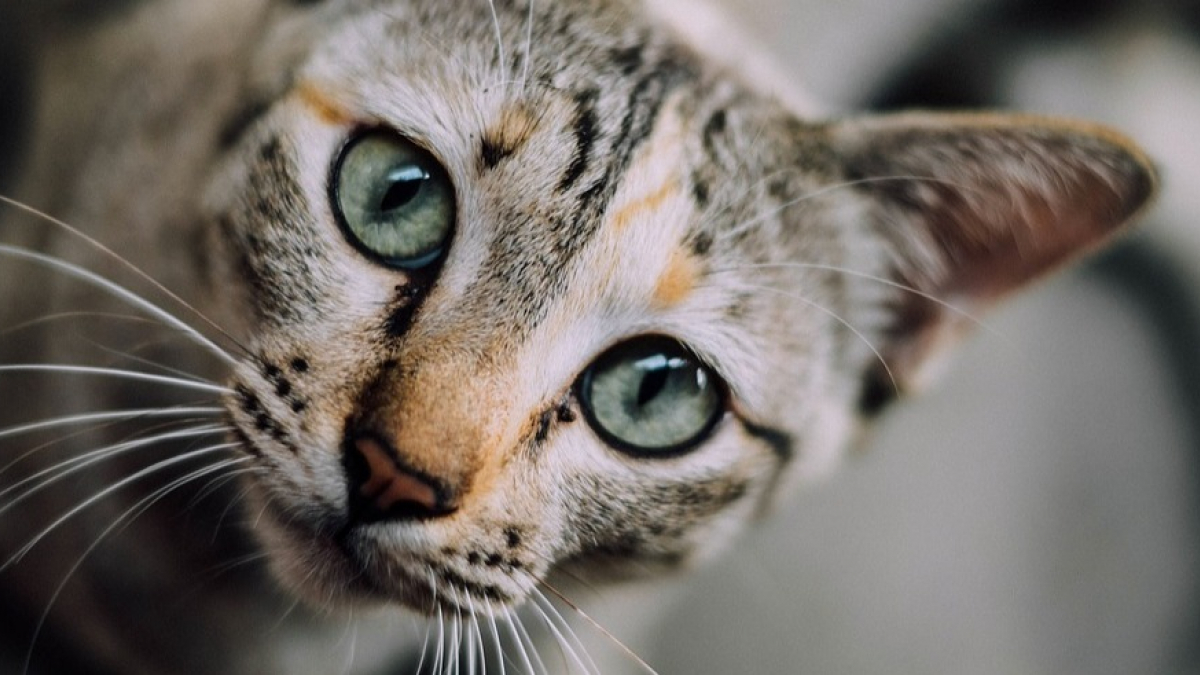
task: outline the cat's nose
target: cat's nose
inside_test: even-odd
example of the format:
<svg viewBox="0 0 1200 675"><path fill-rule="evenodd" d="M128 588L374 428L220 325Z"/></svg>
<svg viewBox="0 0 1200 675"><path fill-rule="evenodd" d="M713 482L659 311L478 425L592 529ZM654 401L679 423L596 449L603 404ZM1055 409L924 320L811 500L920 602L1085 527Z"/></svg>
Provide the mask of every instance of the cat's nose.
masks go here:
<svg viewBox="0 0 1200 675"><path fill-rule="evenodd" d="M345 446L343 462L347 479L349 515L352 521L363 523L391 520L427 519L449 515L457 509L453 495L435 479L403 465L397 452L388 444L375 436L365 435L349 439Z"/></svg>

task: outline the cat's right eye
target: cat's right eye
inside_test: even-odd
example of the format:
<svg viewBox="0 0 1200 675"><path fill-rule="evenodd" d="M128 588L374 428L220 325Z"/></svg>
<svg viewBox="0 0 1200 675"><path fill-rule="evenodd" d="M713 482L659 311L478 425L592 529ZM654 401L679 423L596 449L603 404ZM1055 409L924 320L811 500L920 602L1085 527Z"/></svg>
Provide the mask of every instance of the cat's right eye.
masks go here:
<svg viewBox="0 0 1200 675"><path fill-rule="evenodd" d="M355 138L346 145L335 166L331 184L335 215L352 244L387 265L405 269L418 269L429 265L441 258L453 232L455 217L455 198L453 186L445 170L433 156L398 133L385 130L375 130Z"/></svg>
<svg viewBox="0 0 1200 675"><path fill-rule="evenodd" d="M725 386L717 374L676 341L661 337L645 337L619 345L599 357L584 373L577 386L578 395L586 417L600 436L615 447L641 456L662 457L675 455L693 448L713 430L724 414L726 398Z"/></svg>

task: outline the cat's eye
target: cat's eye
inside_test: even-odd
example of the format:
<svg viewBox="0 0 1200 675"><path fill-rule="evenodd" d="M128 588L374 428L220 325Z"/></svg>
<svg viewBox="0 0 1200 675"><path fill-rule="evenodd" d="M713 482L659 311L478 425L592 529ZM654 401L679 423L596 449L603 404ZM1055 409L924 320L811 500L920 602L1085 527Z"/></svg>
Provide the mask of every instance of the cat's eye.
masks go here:
<svg viewBox="0 0 1200 675"><path fill-rule="evenodd" d="M376 130L357 137L347 144L336 164L331 184L336 215L347 236L354 245L388 265L405 269L419 269L437 261L446 249L453 231L455 216L455 198L453 186L445 170L431 154L394 131Z"/></svg>
<svg viewBox="0 0 1200 675"><path fill-rule="evenodd" d="M584 373L576 387L584 414L598 434L615 447L642 456L667 456L690 450L710 433L723 416L725 405L725 387L718 375L676 341L659 337L647 337L621 344L600 356Z"/></svg>

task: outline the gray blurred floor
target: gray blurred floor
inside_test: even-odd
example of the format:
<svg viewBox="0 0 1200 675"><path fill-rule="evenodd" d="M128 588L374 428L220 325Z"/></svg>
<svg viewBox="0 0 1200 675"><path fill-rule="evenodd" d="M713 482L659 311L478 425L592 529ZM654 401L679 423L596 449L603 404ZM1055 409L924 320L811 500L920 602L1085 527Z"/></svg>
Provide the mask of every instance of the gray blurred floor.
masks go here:
<svg viewBox="0 0 1200 675"><path fill-rule="evenodd" d="M1157 345L1134 310L1100 284L1075 278L1057 282L989 320L997 333L974 341L935 392L891 417L879 431L878 442L829 484L803 494L767 527L748 538L747 547L700 576L664 623L663 647L651 661L665 673L1162 673L1179 671L1176 662L1195 601L1196 538L1192 522L1188 446L1166 364L1156 360Z"/></svg>
<svg viewBox="0 0 1200 675"><path fill-rule="evenodd" d="M1139 302L1099 276L1076 273L1053 281L986 319L994 331L971 341L941 385L885 420L870 451L850 463L832 482L806 492L730 556L686 584L648 654L661 673L790 673L1103 674L1192 672L1197 609L1197 482L1193 426L1162 334ZM1013 68L1015 75L998 95L1018 106L1048 113L1083 115L1120 125L1148 145L1167 175L1168 195L1138 237L1141 247L1182 268L1185 289L1200 289L1200 231L1191 215L1200 211L1200 147L1188 111L1200 106L1200 62L1189 42L1150 22L1071 47L1054 44ZM894 2L732 1L820 95L838 105L851 105L880 83L896 56L946 26L962 9L989 3L949 0L905 0Z"/></svg>

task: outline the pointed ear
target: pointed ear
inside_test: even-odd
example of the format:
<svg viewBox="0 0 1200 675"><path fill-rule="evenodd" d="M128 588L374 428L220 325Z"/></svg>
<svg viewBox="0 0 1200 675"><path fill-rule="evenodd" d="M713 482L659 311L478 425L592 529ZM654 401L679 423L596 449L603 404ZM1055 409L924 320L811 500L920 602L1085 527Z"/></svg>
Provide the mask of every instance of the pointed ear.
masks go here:
<svg viewBox="0 0 1200 675"><path fill-rule="evenodd" d="M873 224L894 255L894 279L971 314L1068 262L1101 246L1143 210L1157 189L1153 164L1129 139L1100 126L1035 117L911 113L840 122L830 127L831 139L845 178L871 197ZM918 294L906 294L897 300L894 325L882 353L901 389L920 384L932 357L967 328L972 320Z"/></svg>

